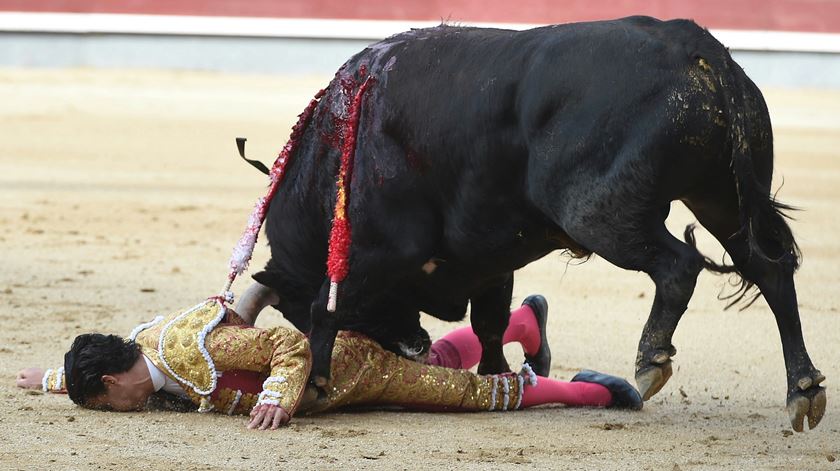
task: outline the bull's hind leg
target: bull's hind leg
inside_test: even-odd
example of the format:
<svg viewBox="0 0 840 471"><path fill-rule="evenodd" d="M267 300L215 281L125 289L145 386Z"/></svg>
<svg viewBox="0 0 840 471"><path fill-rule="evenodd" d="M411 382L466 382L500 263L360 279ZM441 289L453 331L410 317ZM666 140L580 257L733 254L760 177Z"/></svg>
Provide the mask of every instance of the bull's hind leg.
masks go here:
<svg viewBox="0 0 840 471"><path fill-rule="evenodd" d="M774 314L781 338L787 376L787 408L793 428L797 431L803 431L803 423L806 417L811 429L820 422L826 408L826 396L824 388L819 385L825 378L813 365L804 343L793 276L795 264L794 255L784 250L777 242L767 239L761 241L761 246L770 257L779 258L774 262L751 254L748 243L743 233L738 233L740 226L735 188L731 187L717 194L708 193L686 200L687 205L697 217L700 223L710 231L723 245L742 277L757 286ZM774 213L772 225L785 224L780 215Z"/></svg>
<svg viewBox="0 0 840 471"><path fill-rule="evenodd" d="M639 345L636 361L636 382L645 401L659 391L672 375L671 358L677 353L672 343L672 337L693 293L698 275L702 268L703 259L697 250L675 238L663 224L668 212L668 206L663 206L654 214L644 214L631 215L632 211L611 211L606 215L585 219L589 222L585 228L573 228L569 232L576 241L615 265L625 269L646 272L655 284L655 297L648 320L645 324Z"/></svg>
<svg viewBox="0 0 840 471"><path fill-rule="evenodd" d="M656 291L651 312L640 339L636 362L636 381L644 401L658 393L672 375L671 359L677 352L672 343L672 337L694 291L697 277L702 268L702 256L693 248L673 237L662 224L656 232L656 245L650 247L651 263L645 270L655 283Z"/></svg>

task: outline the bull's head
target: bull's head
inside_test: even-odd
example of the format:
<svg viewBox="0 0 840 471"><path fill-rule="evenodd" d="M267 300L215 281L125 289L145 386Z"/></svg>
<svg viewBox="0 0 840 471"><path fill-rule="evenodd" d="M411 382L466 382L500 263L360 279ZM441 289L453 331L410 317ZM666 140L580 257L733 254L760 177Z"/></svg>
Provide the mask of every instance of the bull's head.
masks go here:
<svg viewBox="0 0 840 471"><path fill-rule="evenodd" d="M384 348L398 355L420 362L425 362L430 351L431 341L428 333L420 324L420 315L416 308L402 305L391 297L376 306L370 306L363 310L365 314L352 320L346 328L364 333L374 339Z"/></svg>

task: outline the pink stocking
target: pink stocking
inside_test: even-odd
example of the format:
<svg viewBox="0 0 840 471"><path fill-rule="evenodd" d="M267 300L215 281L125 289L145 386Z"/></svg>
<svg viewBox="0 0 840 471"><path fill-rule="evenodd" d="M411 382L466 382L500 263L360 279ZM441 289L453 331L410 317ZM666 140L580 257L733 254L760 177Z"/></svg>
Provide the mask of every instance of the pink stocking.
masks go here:
<svg viewBox="0 0 840 471"><path fill-rule="evenodd" d="M431 346L428 364L445 367L469 369L479 363L482 352L481 344L471 327L467 326L455 330L447 334ZM503 336L503 344L518 342L522 344L524 351L528 354L534 354L539 350L541 340L539 326L533 312L529 306L524 305L511 312L509 324Z"/></svg>
<svg viewBox="0 0 840 471"><path fill-rule="evenodd" d="M529 355L536 354L540 348L541 338L539 326L535 314L529 305L523 305L511 312L510 317L509 324L503 335L503 344L514 342L519 342L522 346L525 353Z"/></svg>
<svg viewBox="0 0 840 471"><path fill-rule="evenodd" d="M560 403L570 406L592 406L601 407L610 405L612 398L610 391L605 387L599 384L583 382L566 382L538 376L538 381L536 386L525 385L522 403L522 409L538 405Z"/></svg>

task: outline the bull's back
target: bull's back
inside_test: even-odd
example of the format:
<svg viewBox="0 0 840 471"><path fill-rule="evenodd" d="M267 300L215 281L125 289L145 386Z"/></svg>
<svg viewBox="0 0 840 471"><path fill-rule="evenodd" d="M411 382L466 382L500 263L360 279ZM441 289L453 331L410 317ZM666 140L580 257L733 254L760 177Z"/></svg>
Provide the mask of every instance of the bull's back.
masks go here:
<svg viewBox="0 0 840 471"><path fill-rule="evenodd" d="M533 174L540 173L551 178L573 176L579 166L607 174L614 158L608 151L582 159L570 152L587 140L620 141L629 130L625 123L637 121L636 114L651 97L661 99L679 80L702 36L702 29L687 21L663 22L649 18L629 18L612 21L570 24L519 31L445 26L401 34L374 45L353 57L342 69L352 75L365 68L377 79L367 96L359 131L351 205L360 204L358 214L373 213L371 199L386 197L393 201L416 202L421 194L425 204L432 205L448 253L466 253L504 250L519 242L511 235L522 233L523 225L553 225L533 202ZM302 176L294 176L301 192L312 192L322 203L319 227L329 227L329 202L334 200L334 179L340 148L323 136L335 134L326 115L340 114L343 104L338 76L323 102L307 135L311 144ZM540 252L522 255L529 259Z"/></svg>
<svg viewBox="0 0 840 471"><path fill-rule="evenodd" d="M367 229L395 219L392 212L405 211L416 219L419 206L431 213L425 226L440 224L433 237L440 245L436 254L454 264L458 260L500 261L500 266L481 266L484 276L517 268L556 248L575 244L533 199L534 173L562 182L582 166L605 174L614 163L608 151L582 159L572 153L585 139L606 145L622 139L627 130L622 123L639 121L635 114L653 98L659 99L683 77L678 74L690 61L691 51L703 45L701 29L689 22L662 22L648 18L631 18L612 21L563 25L520 32L474 28L440 27L397 35L360 52L344 66L344 73L357 74L363 65L378 80L365 97L350 200L355 239L363 240ZM287 179L270 210L268 231L274 264L302 299L312 299L322 280L340 150L331 116L341 114L344 103L338 76L307 130L301 152L291 162ZM555 192L549 199L563 200Z"/></svg>
<svg viewBox="0 0 840 471"><path fill-rule="evenodd" d="M356 57L351 67L374 62L388 66L372 73L383 76L374 95L377 117L367 123L397 141L404 150L430 162L445 161L439 168L456 174L466 164L488 164L498 168L523 162L534 142L557 115L579 126L602 127L601 117L625 106L628 112L662 90L675 85L675 79L689 63L691 50L697 48L702 30L689 21L662 22L645 16L609 21L562 25L519 31L444 26L400 35L390 39L387 47L374 48Z"/></svg>

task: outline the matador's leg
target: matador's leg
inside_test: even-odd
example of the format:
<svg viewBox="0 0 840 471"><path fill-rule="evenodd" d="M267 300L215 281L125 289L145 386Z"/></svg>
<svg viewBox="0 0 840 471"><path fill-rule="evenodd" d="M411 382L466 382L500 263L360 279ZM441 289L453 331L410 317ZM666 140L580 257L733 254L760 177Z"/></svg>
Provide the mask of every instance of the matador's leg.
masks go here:
<svg viewBox="0 0 840 471"><path fill-rule="evenodd" d="M364 336L339 336L333 358L334 371L348 372L336 378L328 393L329 409L350 405L387 406L398 406L411 409L449 411L476 411L511 410L543 404L564 404L572 406L622 406L624 398L616 396L622 392L614 390L607 381L587 382L592 379L615 378L609 376L577 378L570 383L537 377L527 366L519 374L478 375L465 370L445 368L417 363L386 351L373 341ZM636 391L637 403L642 403Z"/></svg>
<svg viewBox="0 0 840 471"><path fill-rule="evenodd" d="M548 374L550 369L551 353L546 337L545 330L548 308L546 301L542 296L534 295L528 297L519 308L511 311L509 323L503 337L503 344L517 342L522 345L527 361L536 373L544 376ZM440 339L431 346L428 364L438 366L469 369L477 365L481 357L482 349L480 342L470 326L466 326L452 331Z"/></svg>

